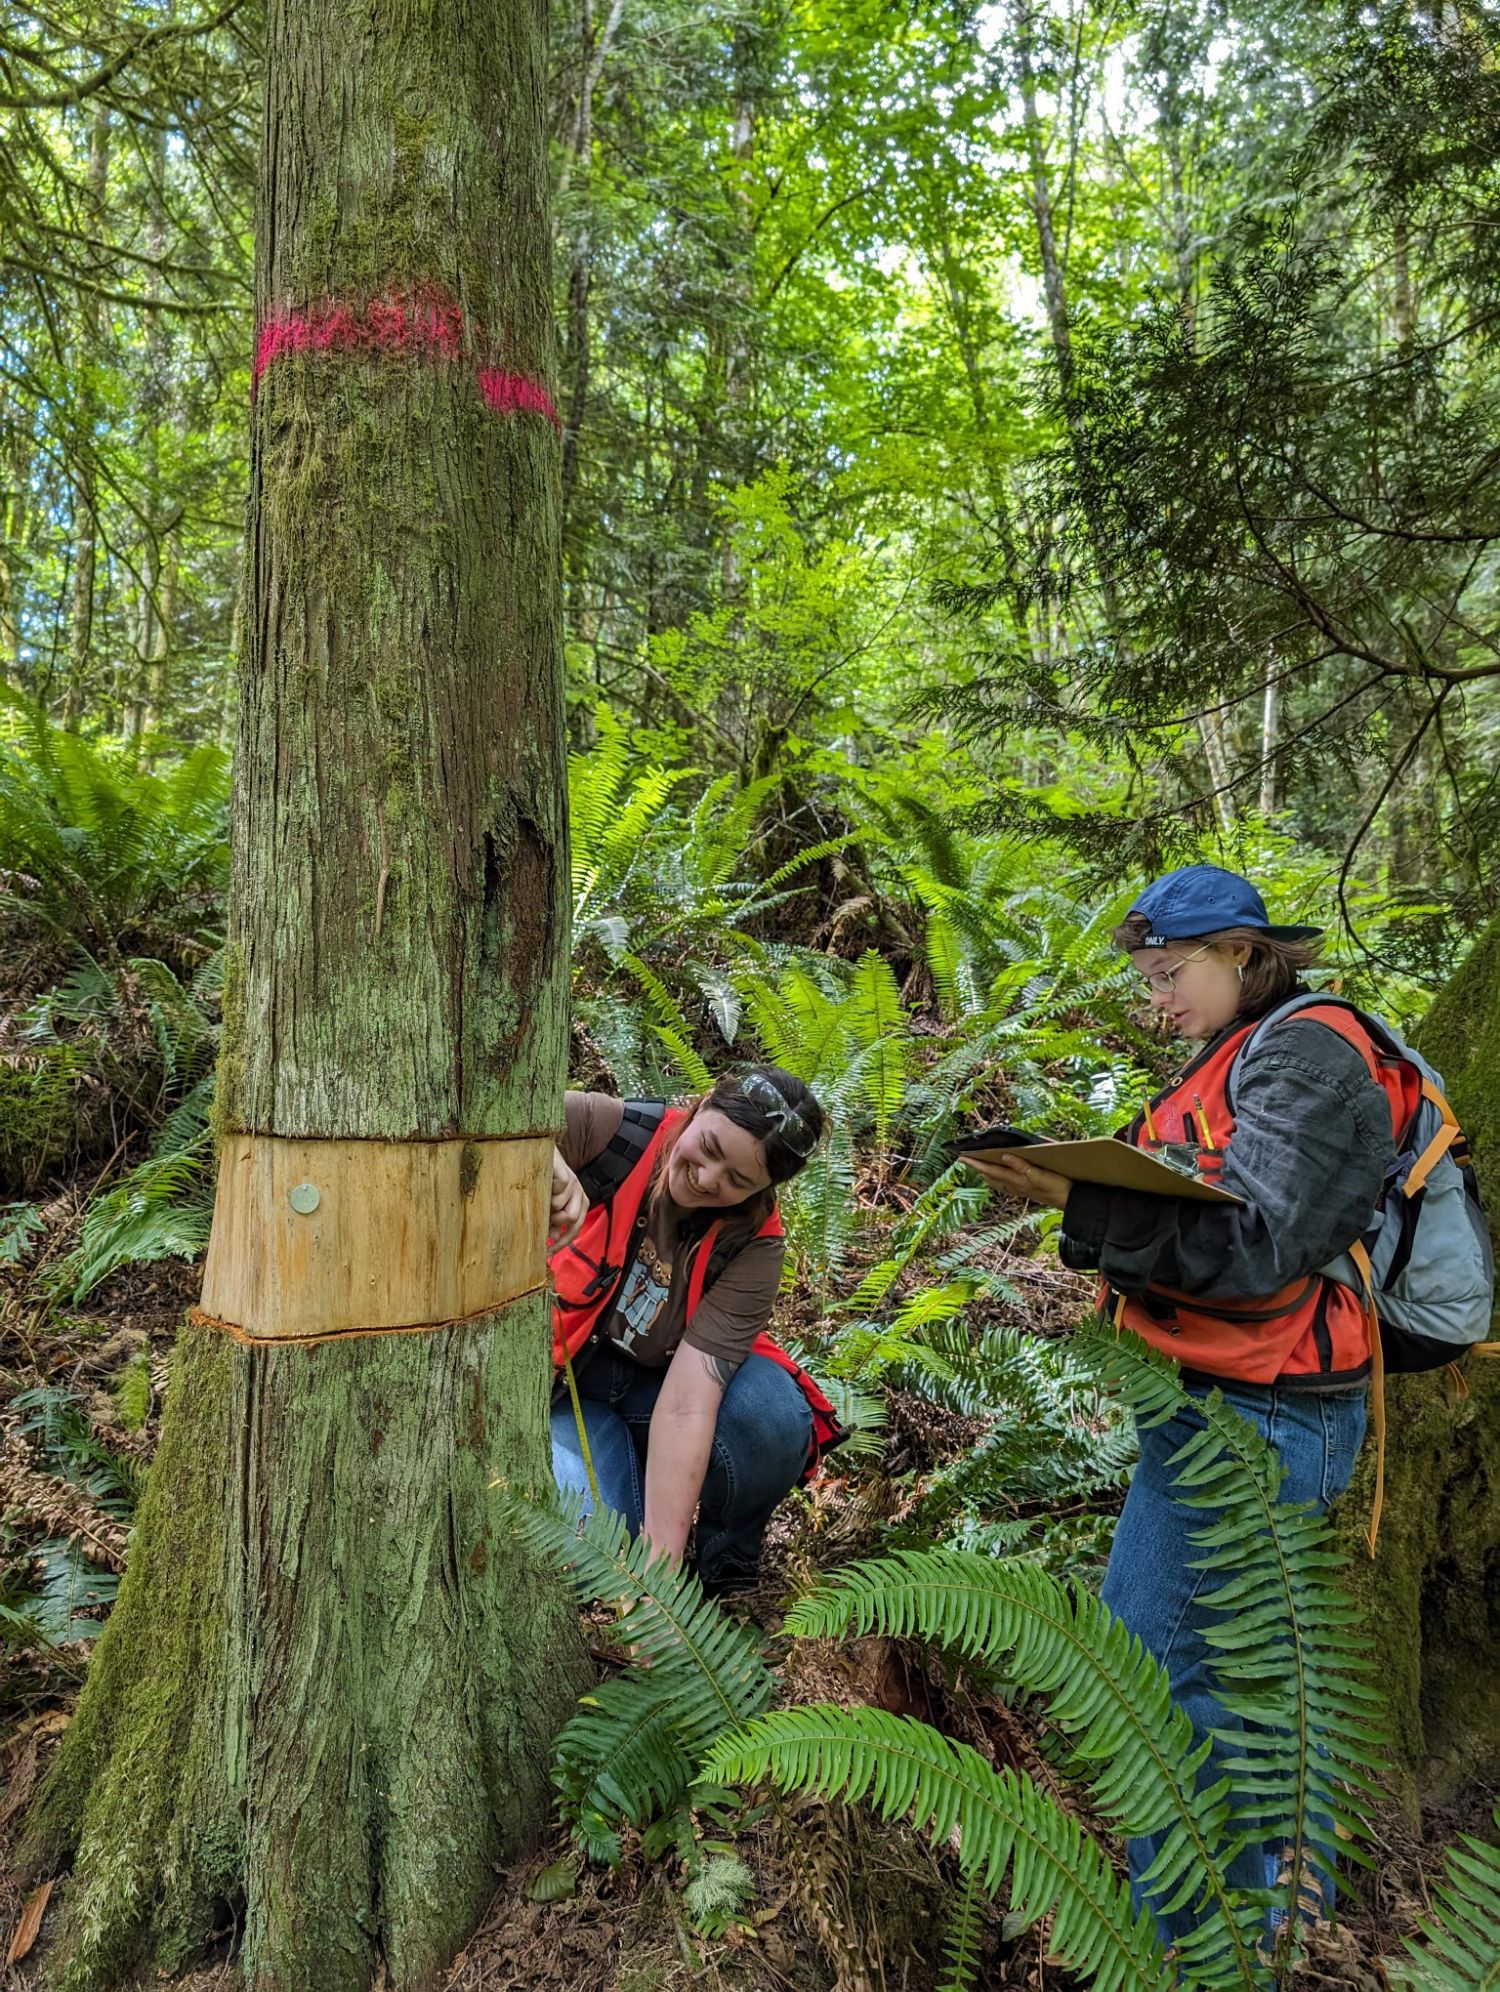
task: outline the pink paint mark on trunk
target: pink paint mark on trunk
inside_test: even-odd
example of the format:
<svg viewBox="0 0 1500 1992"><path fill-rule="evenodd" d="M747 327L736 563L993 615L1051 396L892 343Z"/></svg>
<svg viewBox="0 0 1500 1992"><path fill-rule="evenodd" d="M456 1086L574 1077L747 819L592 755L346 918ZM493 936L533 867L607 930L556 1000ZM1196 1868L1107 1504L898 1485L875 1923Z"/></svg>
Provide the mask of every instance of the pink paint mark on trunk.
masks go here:
<svg viewBox="0 0 1500 1992"><path fill-rule="evenodd" d="M481 369L477 376L480 392L487 404L498 412L507 414L523 412L541 414L557 431L561 430L561 421L551 397L542 385L519 373L496 369Z"/></svg>
<svg viewBox="0 0 1500 1992"><path fill-rule="evenodd" d="M414 293L392 293L355 306L329 301L270 315L256 337L252 368L252 400L267 368L286 358L337 353L412 357L426 364L449 363L463 359L467 343L464 314L457 300L433 287ZM561 421L546 387L524 374L487 365L476 368L477 386L486 404L500 414L539 414L560 432Z"/></svg>

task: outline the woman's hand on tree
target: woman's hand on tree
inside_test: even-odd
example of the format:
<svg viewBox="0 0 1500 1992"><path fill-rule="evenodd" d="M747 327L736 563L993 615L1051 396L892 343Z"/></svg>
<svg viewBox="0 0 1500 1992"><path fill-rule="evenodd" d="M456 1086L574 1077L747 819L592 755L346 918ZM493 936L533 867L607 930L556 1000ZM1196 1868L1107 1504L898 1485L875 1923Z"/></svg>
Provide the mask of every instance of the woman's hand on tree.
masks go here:
<svg viewBox="0 0 1500 1992"><path fill-rule="evenodd" d="M966 1158L968 1164L994 1191L1058 1209L1064 1209L1073 1185L1070 1179L1027 1160L1025 1149L1017 1149L992 1159Z"/></svg>
<svg viewBox="0 0 1500 1992"><path fill-rule="evenodd" d="M549 1251L556 1251L570 1243L578 1235L588 1211L588 1200L579 1179L554 1147L552 1186L547 1244Z"/></svg>

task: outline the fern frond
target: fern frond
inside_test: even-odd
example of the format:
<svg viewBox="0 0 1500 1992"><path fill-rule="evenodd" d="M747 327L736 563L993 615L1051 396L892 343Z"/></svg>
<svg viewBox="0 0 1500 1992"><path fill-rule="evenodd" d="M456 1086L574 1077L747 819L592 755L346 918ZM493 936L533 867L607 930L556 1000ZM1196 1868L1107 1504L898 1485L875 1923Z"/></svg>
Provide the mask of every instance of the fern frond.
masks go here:
<svg viewBox="0 0 1500 1992"><path fill-rule="evenodd" d="M176 1257L191 1261L205 1251L212 1221L211 1139L205 1127L181 1148L149 1158L88 1207L76 1247L59 1262L53 1279L59 1290L70 1292L75 1305L121 1265Z"/></svg>
<svg viewBox="0 0 1500 1992"><path fill-rule="evenodd" d="M1115 1878L1100 1848L1029 1779L1007 1768L996 1772L969 1746L950 1740L921 1722L871 1708L853 1710L816 1704L771 1713L724 1738L711 1751L705 1768L710 1776L745 1785L769 1780L783 1790L809 1790L854 1803L866 1797L886 1819L905 1816L941 1846L956 1838L960 1870L993 1894L1009 1869L1013 1912L1031 1921L1053 1913L1048 1953L1055 1959L1089 1976L1105 1992L1152 1992L1171 1983L1151 1917L1131 1910L1128 1890Z"/></svg>
<svg viewBox="0 0 1500 1992"><path fill-rule="evenodd" d="M952 1164L925 1189L891 1235L889 1256L869 1271L845 1303L851 1312L862 1313L878 1306L903 1272L926 1245L974 1222L987 1201L990 1193L958 1164Z"/></svg>
<svg viewBox="0 0 1500 1992"><path fill-rule="evenodd" d="M850 1044L859 1054L861 1085L873 1112L876 1147L885 1148L891 1125L902 1103L909 1067L907 1020L894 974L886 961L872 949L862 956L855 969L846 1006Z"/></svg>
<svg viewBox="0 0 1500 1992"><path fill-rule="evenodd" d="M113 1604L119 1591L120 1574L85 1558L76 1542L57 1540L46 1543L35 1555L42 1575L36 1602L36 1616L47 1638L55 1644L92 1640L103 1630L103 1618L85 1615Z"/></svg>
<svg viewBox="0 0 1500 1992"><path fill-rule="evenodd" d="M676 1734L694 1763L721 1729L757 1713L770 1703L773 1681L757 1642L748 1631L725 1616L704 1594L696 1577L653 1552L645 1539L631 1539L624 1519L606 1510L596 1510L578 1532L583 1503L578 1499L529 1500L508 1492L503 1503L531 1549L569 1575L582 1597L620 1608L619 1637L631 1650L650 1662L652 1681L670 1700Z"/></svg>
<svg viewBox="0 0 1500 1992"><path fill-rule="evenodd" d="M117 1454L99 1438L82 1403L62 1386L39 1386L14 1396L11 1408L26 1415L20 1430L38 1437L48 1469L82 1487L115 1520L130 1521L144 1486L145 1466L128 1455Z"/></svg>
<svg viewBox="0 0 1500 1992"><path fill-rule="evenodd" d="M617 800L631 754L627 731L605 703L596 707L597 738L589 750L567 757L571 877L575 911L585 904L602 861L601 855L606 829L616 809Z"/></svg>
<svg viewBox="0 0 1500 1992"><path fill-rule="evenodd" d="M34 1241L46 1228L38 1204L21 1202L0 1206L0 1267L16 1265L22 1262Z"/></svg>
<svg viewBox="0 0 1500 1992"><path fill-rule="evenodd" d="M650 1673L636 1672L604 1683L584 1697L559 1736L553 1780L561 1795L562 1809L589 1858L617 1865L621 1852L618 1828L623 1821L639 1826L683 1803L692 1779L693 1765L678 1735L670 1702L670 1688Z"/></svg>
<svg viewBox="0 0 1500 1992"><path fill-rule="evenodd" d="M1405 1940L1409 1960L1384 1960L1386 1974L1393 1985L1413 1987L1415 1992L1500 1992L1500 1848L1465 1834L1445 1852L1443 1879L1432 1891L1438 1903L1436 1913L1422 1920L1418 1937ZM1500 1831L1500 1810L1493 1816Z"/></svg>
<svg viewBox="0 0 1500 1992"><path fill-rule="evenodd" d="M1214 1915L1190 1940L1203 1985L1249 1986L1259 1983L1254 1956L1261 1912L1229 1889L1227 1863L1243 1842L1227 1840L1229 1804L1225 1780L1200 1790L1197 1776L1210 1751L1209 1741L1196 1742L1190 1718L1172 1703L1166 1673L1097 1597L1070 1589L1036 1565L1009 1564L954 1550L902 1551L840 1571L832 1583L796 1604L785 1625L796 1636L832 1637L851 1632L930 1640L992 1669L1002 1667L1008 1684L1050 1697L1051 1716L1073 1741L1076 1765L1088 1775L1095 1802L1120 1833L1134 1837L1168 1830L1168 1839L1148 1878L1160 1908L1171 1910L1190 1902Z"/></svg>
<svg viewBox="0 0 1500 1992"><path fill-rule="evenodd" d="M646 1018L648 1027L691 1087L700 1093L709 1091L714 1081L706 1064L690 1043L691 1026L678 1005L654 971L635 954L626 952L621 961L641 989L646 1001Z"/></svg>
<svg viewBox="0 0 1500 1992"><path fill-rule="evenodd" d="M846 1123L835 1116L832 1131L799 1175L780 1190L780 1203L792 1252L809 1263L818 1275L827 1276L841 1268L859 1218L854 1197L854 1165L852 1145Z"/></svg>
<svg viewBox="0 0 1500 1992"><path fill-rule="evenodd" d="M805 968L793 966L773 984L753 968L740 970L739 983L757 1035L775 1061L811 1085L821 1081L844 1042L845 1031L839 1003L821 988Z"/></svg>
<svg viewBox="0 0 1500 1992"><path fill-rule="evenodd" d="M977 1873L971 1871L962 1878L948 1908L944 1932L942 1974L935 1992L973 1992L979 1967L984 1898Z"/></svg>
<svg viewBox="0 0 1500 1992"><path fill-rule="evenodd" d="M1132 1406L1138 1418L1157 1421L1188 1405L1204 1427L1175 1454L1172 1463L1179 1500L1215 1512L1216 1519L1192 1537L1202 1550L1193 1567L1224 1576L1202 1601L1226 1622L1206 1631L1218 1698L1244 1725L1225 1737L1237 1754L1221 1760L1236 1790L1235 1826L1249 1838L1289 1849L1288 1903L1292 1909L1316 1871L1308 1822L1327 1817L1348 1836L1348 1857L1369 1863L1360 1845L1368 1836L1368 1805L1384 1762L1385 1731L1361 1612L1339 1584L1340 1561L1326 1516L1278 1501L1284 1467L1274 1449L1215 1392L1189 1399L1171 1364L1134 1338L1092 1323L1077 1333L1073 1344Z"/></svg>

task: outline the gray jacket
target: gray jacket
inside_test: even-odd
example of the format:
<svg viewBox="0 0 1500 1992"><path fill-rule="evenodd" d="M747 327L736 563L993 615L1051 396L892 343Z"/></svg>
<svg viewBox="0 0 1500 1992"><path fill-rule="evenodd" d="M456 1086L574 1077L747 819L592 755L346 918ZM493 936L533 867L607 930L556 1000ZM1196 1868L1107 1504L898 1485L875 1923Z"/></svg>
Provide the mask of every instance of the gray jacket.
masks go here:
<svg viewBox="0 0 1500 1992"><path fill-rule="evenodd" d="M1294 1016L1271 1028L1234 1071L1234 1133L1225 1151L1221 1183L1244 1199L1243 1207L1189 1201L1080 1183L1069 1194L1063 1218L1061 1257L1073 1269L1098 1269L1111 1285L1128 1295L1163 1286L1205 1299L1246 1300L1268 1295L1334 1259L1370 1226L1389 1166L1396 1160L1389 1101L1355 1048L1325 1024Z"/></svg>

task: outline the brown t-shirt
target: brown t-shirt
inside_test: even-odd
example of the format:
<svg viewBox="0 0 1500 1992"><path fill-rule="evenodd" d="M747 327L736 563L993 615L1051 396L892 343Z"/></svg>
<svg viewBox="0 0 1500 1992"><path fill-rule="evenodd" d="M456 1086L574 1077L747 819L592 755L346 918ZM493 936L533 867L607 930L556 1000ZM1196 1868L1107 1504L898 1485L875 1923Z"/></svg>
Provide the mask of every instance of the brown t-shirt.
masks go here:
<svg viewBox="0 0 1500 1992"><path fill-rule="evenodd" d="M715 1271L688 1328L685 1324L689 1245L704 1227L700 1218L663 1198L620 1289L615 1308L601 1328L602 1335L638 1363L655 1369L665 1366L680 1343L738 1363L748 1355L755 1339L766 1327L780 1283L784 1251L782 1238L750 1238ZM565 1096L566 1131L559 1149L570 1167L579 1172L600 1155L620 1129L625 1102L604 1094L569 1091Z"/></svg>

